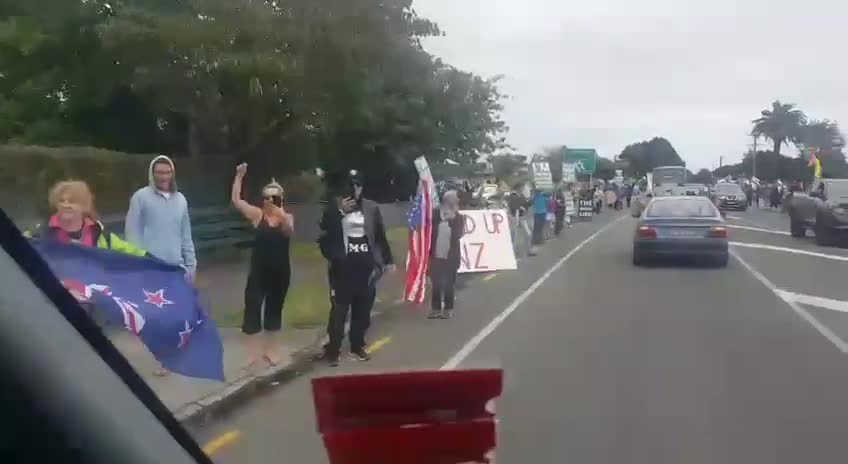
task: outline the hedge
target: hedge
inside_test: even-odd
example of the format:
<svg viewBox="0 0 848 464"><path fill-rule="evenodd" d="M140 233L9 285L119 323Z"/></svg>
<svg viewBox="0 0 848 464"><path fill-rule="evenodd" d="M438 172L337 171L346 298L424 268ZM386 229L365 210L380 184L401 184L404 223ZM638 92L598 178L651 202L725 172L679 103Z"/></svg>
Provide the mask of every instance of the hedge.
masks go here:
<svg viewBox="0 0 848 464"><path fill-rule="evenodd" d="M130 154L91 147L56 147L0 145L0 207L17 220L30 220L43 217L48 213L47 192L58 181L68 179L80 179L89 183L95 195L96 208L101 215L125 212L132 192L148 183L147 173L149 162L156 154ZM214 206L227 204L236 161L230 156L203 156L196 159L175 158L178 185L193 206ZM292 176L277 176L286 189L289 201L315 202L323 192L319 177L310 173L302 173ZM253 199L255 187L267 181L252 177L249 172L245 194ZM264 174L268 170L257 170Z"/></svg>

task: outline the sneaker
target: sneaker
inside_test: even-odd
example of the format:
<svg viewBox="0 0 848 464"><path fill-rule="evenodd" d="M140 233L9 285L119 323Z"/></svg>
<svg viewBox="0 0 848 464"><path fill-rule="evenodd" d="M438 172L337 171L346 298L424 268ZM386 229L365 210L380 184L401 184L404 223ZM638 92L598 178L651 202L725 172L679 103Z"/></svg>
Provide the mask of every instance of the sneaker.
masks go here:
<svg viewBox="0 0 848 464"><path fill-rule="evenodd" d="M356 350L352 350L350 354L351 359L364 362L364 361L368 361L371 359L368 353L363 349L360 349Z"/></svg>
<svg viewBox="0 0 848 464"><path fill-rule="evenodd" d="M438 319L442 317L441 312L437 310L431 310L431 312L427 315L428 319Z"/></svg>
<svg viewBox="0 0 848 464"><path fill-rule="evenodd" d="M453 314L453 310L447 309L442 311L441 316L442 319L451 319Z"/></svg>
<svg viewBox="0 0 848 464"><path fill-rule="evenodd" d="M339 354L330 355L325 351L314 356L313 359L315 361L323 361L327 362L329 366L334 367L339 365Z"/></svg>

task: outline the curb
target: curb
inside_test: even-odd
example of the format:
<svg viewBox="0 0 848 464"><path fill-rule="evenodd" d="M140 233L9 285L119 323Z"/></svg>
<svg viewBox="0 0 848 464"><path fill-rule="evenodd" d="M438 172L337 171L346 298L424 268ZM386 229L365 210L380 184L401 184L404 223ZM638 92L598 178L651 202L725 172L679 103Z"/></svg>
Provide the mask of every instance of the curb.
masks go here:
<svg viewBox="0 0 848 464"><path fill-rule="evenodd" d="M226 413L263 394L269 393L275 388L291 381L303 374L311 371L316 365L312 358L326 340L326 335L323 328L316 328L317 334L314 341L308 345L297 350L291 354L289 362L268 368L259 374L248 374L229 382L221 389L177 408L172 413L179 422L188 426L201 424ZM372 312L372 318L378 318L389 311L401 306L396 302L392 302Z"/></svg>
<svg viewBox="0 0 848 464"><path fill-rule="evenodd" d="M313 363L311 358L318 346L315 342L298 350L291 355L288 363L268 368L259 374L248 374L230 382L220 390L182 406L172 412L176 419L184 425L194 425L205 422L213 417L227 412L257 396L270 391L274 387L292 380L302 374L311 370Z"/></svg>

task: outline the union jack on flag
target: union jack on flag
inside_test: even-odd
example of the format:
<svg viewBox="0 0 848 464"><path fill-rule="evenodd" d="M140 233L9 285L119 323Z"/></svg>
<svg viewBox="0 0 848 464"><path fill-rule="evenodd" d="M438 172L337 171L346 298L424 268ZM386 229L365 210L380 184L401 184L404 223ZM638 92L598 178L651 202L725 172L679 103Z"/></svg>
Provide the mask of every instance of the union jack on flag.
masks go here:
<svg viewBox="0 0 848 464"><path fill-rule="evenodd" d="M406 275L405 297L407 301L419 304L424 302L426 286L426 278L428 270L431 239L433 206L432 201L432 184L431 179L422 178L419 182L418 191L413 206L407 214L409 230L409 238Z"/></svg>

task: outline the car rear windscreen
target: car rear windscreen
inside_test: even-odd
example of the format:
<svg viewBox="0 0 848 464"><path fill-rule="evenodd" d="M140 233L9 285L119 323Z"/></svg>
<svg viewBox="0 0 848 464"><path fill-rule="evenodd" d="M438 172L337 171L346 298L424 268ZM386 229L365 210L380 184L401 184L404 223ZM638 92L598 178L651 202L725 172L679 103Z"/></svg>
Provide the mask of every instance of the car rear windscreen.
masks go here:
<svg viewBox="0 0 848 464"><path fill-rule="evenodd" d="M732 185L722 185L720 184L715 186L715 192L721 194L745 194L740 186L731 184Z"/></svg>
<svg viewBox="0 0 848 464"><path fill-rule="evenodd" d="M647 213L647 217L689 218L708 218L717 217L718 214L713 204L707 200L691 200L682 199L678 200L656 200L651 203Z"/></svg>

